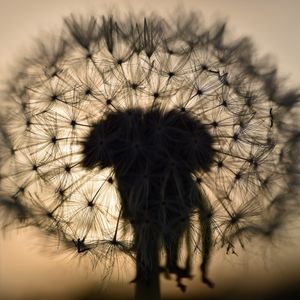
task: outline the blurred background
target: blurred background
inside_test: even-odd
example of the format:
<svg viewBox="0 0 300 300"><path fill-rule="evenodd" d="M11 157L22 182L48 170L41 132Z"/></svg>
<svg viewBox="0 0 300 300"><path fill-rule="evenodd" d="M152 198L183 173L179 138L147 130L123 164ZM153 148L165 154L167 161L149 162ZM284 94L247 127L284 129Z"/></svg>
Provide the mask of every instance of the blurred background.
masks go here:
<svg viewBox="0 0 300 300"><path fill-rule="evenodd" d="M133 11L137 13L149 12L153 11L171 18L177 9L202 13L207 26L217 19L226 20L231 37L250 36L253 40L260 56L271 54L273 62L278 66L279 74L286 79L286 85L290 87L300 86L300 35L300 0L254 0L250 1L234 0L187 0L183 1L163 0L102 1L98 0L0 0L0 83L9 76L10 69L19 57L23 56L32 45L32 40L45 32L59 29L62 23L62 18L71 14L101 14L109 12L116 12L120 14ZM134 285L129 283L134 277L134 267L129 268L130 272L123 270L122 262L116 263L114 273L104 282L100 281L101 267L92 272L87 257L81 259L67 252L61 253L55 242L40 235L38 231L27 229L0 233L0 300L7 300L48 300L119 299L131 299L134 291ZM210 270L210 276L216 283L215 289L211 290L199 282L198 264L195 268L193 280L186 282L188 286L187 292L183 294L176 286L175 280L168 281L162 276L162 295L164 299L300 299L300 228L295 220L280 238L280 246L253 243L247 246L247 254L240 250L238 256L225 254L224 248L215 253Z"/></svg>

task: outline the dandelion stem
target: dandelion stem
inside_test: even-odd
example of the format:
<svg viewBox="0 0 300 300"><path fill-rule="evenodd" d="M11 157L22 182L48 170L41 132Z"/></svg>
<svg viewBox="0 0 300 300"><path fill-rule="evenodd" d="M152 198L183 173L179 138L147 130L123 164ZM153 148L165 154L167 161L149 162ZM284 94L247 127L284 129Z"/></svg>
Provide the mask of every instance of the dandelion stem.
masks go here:
<svg viewBox="0 0 300 300"><path fill-rule="evenodd" d="M144 253L143 249L138 249L136 259L136 270L137 274L136 281L135 300L161 300L160 293L159 272L159 245L157 235L152 230L152 238L148 244L147 251L147 256L151 263L151 264L146 266L144 261L145 257L145 253Z"/></svg>

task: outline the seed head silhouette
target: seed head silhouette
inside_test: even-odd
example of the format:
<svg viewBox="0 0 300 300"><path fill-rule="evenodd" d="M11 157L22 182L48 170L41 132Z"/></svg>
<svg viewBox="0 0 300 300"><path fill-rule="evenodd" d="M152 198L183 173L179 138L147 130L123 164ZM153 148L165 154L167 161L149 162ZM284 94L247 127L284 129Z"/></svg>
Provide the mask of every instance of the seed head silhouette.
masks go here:
<svg viewBox="0 0 300 300"><path fill-rule="evenodd" d="M175 274L178 287L184 292L183 278L192 278L192 255L199 253L202 260L200 268L203 282L212 288L213 283L208 277L208 268L213 248L224 247L233 254L238 243L242 248L249 238L257 236L271 239L284 222L291 207L296 207L295 188L298 184L299 166L295 149L299 142L299 132L294 118L299 96L296 91L281 92L275 70L263 61L254 63L252 43L246 38L231 42L225 42L225 25L220 23L206 30L196 16L192 14L172 23L153 15L142 20L132 17L122 21L112 18L66 18L63 34L39 40L35 51L21 62L14 77L8 81L1 124L1 150L0 155L1 203L4 227L18 219L23 226L37 226L48 234L55 235L81 255L90 254L96 263L101 262L109 272L114 255L122 252L136 262L136 299L160 299L159 273ZM181 257L185 258L184 267L180 262Z"/></svg>

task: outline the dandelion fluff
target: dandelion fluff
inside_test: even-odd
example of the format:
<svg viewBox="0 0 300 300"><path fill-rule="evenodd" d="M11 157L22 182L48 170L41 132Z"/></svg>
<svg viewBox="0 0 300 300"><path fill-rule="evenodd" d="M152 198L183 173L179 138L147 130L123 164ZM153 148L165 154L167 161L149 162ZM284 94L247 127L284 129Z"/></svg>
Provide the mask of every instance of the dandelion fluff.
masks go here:
<svg viewBox="0 0 300 300"><path fill-rule="evenodd" d="M35 225L70 242L79 254L89 252L106 266L109 253L122 252L137 262L137 298L141 297L140 287L147 290L152 285L151 299L158 298L159 252L165 255L164 272L176 274L178 286L185 291L182 278L191 278L191 254L196 251L201 257L202 281L212 287L213 283L208 277L208 266L214 246L233 250L239 243L243 248L249 237L262 235L276 229L273 222L291 202L291 165L295 163L290 147L297 140L292 121L286 124L286 111L296 104L294 93L280 95L276 90L276 81L264 67L253 64L251 44L247 38L228 43L224 42L225 28L223 24L207 29L189 22L196 16L186 17L183 22L169 23L157 17L138 19L116 20L112 16L100 18L77 18L73 16L65 19L64 34L47 40L39 39L35 51L23 61L14 78L9 81L5 98L6 110L1 117L1 205L17 215L24 225ZM185 239L187 246L185 267L179 267L179 257L183 255L182 243ZM279 206L272 205L283 193L287 197Z"/></svg>

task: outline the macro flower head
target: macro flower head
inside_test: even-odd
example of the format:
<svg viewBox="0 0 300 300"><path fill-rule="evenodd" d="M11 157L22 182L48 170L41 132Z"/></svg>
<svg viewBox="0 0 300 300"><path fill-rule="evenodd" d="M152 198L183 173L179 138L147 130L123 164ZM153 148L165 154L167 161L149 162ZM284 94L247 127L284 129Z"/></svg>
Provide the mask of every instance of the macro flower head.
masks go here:
<svg viewBox="0 0 300 300"><path fill-rule="evenodd" d="M112 16L87 18L70 16L64 20L63 34L39 39L33 52L21 61L13 77L8 81L1 114L0 135L0 178L1 206L5 208L4 227L18 219L23 226L37 226L49 234L57 236L81 255L88 253L96 263L101 262L109 273L111 256L122 252L136 263L137 299L148 289L150 299L157 299L159 292L159 273L175 274L178 287L184 291L183 278L192 278L192 256L199 255L202 261L200 269L203 282L212 288L213 284L207 273L213 249L223 247L234 254L238 246L245 247L249 238L271 236L285 220L290 208L297 206L295 192L298 171L296 147L300 143L295 114L299 98L295 91L281 92L274 68L256 60L251 42L246 38L227 42L224 23L206 29L194 14L171 22L154 15L143 19L135 17L117 19ZM183 256L185 260L184 267L179 261Z"/></svg>

